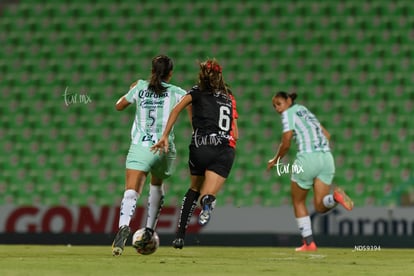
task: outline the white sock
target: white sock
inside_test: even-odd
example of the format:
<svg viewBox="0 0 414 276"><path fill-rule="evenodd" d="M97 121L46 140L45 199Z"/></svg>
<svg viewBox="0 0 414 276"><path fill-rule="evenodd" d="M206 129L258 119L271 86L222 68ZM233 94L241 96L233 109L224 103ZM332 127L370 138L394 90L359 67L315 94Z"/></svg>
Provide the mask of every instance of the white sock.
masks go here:
<svg viewBox="0 0 414 276"><path fill-rule="evenodd" d="M327 195L323 198L323 204L325 207L330 209L336 206L337 204L337 203L334 199L333 195L331 194Z"/></svg>
<svg viewBox="0 0 414 276"><path fill-rule="evenodd" d="M159 186L155 185L150 185L149 197L148 201L147 218L146 227L150 228L154 230L156 226L161 209L163 205L164 193L164 186L162 185Z"/></svg>
<svg viewBox="0 0 414 276"><path fill-rule="evenodd" d="M131 219L133 216L135 212L137 199L138 199L140 195L134 190L133 189L129 189L124 192L123 200L122 198L122 200L120 209L119 226L120 227L124 225L128 225L129 226Z"/></svg>
<svg viewBox="0 0 414 276"><path fill-rule="evenodd" d="M306 217L296 218L297 224L303 238L307 237L312 235L312 231L311 224L310 216L304 216Z"/></svg>

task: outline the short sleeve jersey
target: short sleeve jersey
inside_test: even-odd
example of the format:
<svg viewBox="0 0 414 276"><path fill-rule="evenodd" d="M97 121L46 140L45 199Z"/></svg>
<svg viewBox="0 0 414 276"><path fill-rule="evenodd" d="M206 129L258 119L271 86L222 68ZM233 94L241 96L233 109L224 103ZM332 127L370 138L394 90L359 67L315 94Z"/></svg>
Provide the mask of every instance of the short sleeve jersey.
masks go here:
<svg viewBox="0 0 414 276"><path fill-rule="evenodd" d="M197 86L195 86L188 92L192 97L192 123L194 132L192 142L192 144L204 144L220 146L223 145L235 147L235 141L233 134L234 118L237 118L237 114L234 97L223 93L215 93L201 92Z"/></svg>
<svg viewBox="0 0 414 276"><path fill-rule="evenodd" d="M125 98L128 102L136 104L136 112L131 132L131 144L140 144L147 147L151 146L159 140L165 128L170 113L173 108L181 99L186 93L186 91L179 87L163 82L163 85L168 89L160 95L148 89L149 82L145 80L138 80L137 84L129 90ZM172 129L169 136L169 140L172 144L174 140L174 133Z"/></svg>
<svg viewBox="0 0 414 276"><path fill-rule="evenodd" d="M315 115L308 110L304 105L295 104L282 113L282 118L283 132L292 130L294 133L294 138L298 146L298 152L326 152L330 151L328 139L325 136L322 131L321 125Z"/></svg>

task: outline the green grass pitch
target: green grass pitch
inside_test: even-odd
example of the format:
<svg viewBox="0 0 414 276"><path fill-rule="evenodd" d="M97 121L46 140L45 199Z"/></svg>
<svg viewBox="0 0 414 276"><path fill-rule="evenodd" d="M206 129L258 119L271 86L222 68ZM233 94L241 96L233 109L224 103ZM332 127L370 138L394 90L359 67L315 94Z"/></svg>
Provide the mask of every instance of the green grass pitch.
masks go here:
<svg viewBox="0 0 414 276"><path fill-rule="evenodd" d="M269 247L222 247L188 246L181 250L177 250L170 247L162 246L152 255L143 256L136 253L131 246L127 246L122 256L116 257L112 256L110 246L62 246L26 245L0 245L0 276L16 275L44 276L75 275L207 275L211 276L218 275L352 275L407 275L414 270L414 249L402 249L382 248L376 251L356 251L352 248L319 248L318 252L306 253L296 253L293 248Z"/></svg>

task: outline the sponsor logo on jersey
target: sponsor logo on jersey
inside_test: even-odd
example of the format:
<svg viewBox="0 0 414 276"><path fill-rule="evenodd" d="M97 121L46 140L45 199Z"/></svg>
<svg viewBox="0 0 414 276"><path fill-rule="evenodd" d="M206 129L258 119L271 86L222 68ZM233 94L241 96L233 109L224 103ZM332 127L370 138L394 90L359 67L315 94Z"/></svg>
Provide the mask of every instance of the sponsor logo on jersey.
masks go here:
<svg viewBox="0 0 414 276"><path fill-rule="evenodd" d="M168 97L168 92L164 92L160 94L157 94L157 93L144 89L146 90L140 90L138 94L139 98L143 99L146 98L163 98Z"/></svg>

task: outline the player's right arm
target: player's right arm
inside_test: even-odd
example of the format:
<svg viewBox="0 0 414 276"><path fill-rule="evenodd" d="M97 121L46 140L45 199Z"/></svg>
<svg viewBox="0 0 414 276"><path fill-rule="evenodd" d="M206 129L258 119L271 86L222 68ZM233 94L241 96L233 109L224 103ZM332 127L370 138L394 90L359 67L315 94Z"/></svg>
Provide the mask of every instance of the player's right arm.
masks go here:
<svg viewBox="0 0 414 276"><path fill-rule="evenodd" d="M181 111L187 107L192 103L192 98L191 94L186 94L181 100L172 110L170 114L165 128L162 136L158 142L154 145L151 147L151 151L158 152L168 152L168 137Z"/></svg>
<svg viewBox="0 0 414 276"><path fill-rule="evenodd" d="M331 136L329 132L321 125L321 128L324 135L329 142Z"/></svg>
<svg viewBox="0 0 414 276"><path fill-rule="evenodd" d="M125 97L125 95L123 96L117 101L115 106L116 110L121 111L123 110L130 105L130 102L127 101Z"/></svg>
<svg viewBox="0 0 414 276"><path fill-rule="evenodd" d="M186 108L189 119L190 125L192 128L192 114L193 116L192 104L189 104Z"/></svg>
<svg viewBox="0 0 414 276"><path fill-rule="evenodd" d="M282 118L283 132L281 142L279 146L278 150L276 154L273 158L268 161L267 170L269 171L279 160L285 156L285 155L289 150L294 133L294 121L291 113L287 110L281 114Z"/></svg>
<svg viewBox="0 0 414 276"><path fill-rule="evenodd" d="M275 164L279 162L278 161L284 157L289 150L293 136L293 130L290 130L283 133L280 145L276 154L273 158L268 161L267 170L269 170L274 167Z"/></svg>
<svg viewBox="0 0 414 276"><path fill-rule="evenodd" d="M116 110L121 111L123 110L131 104L130 102L125 99L127 94L123 96L117 101L115 106ZM138 82L137 80L130 85L130 90L136 86Z"/></svg>

